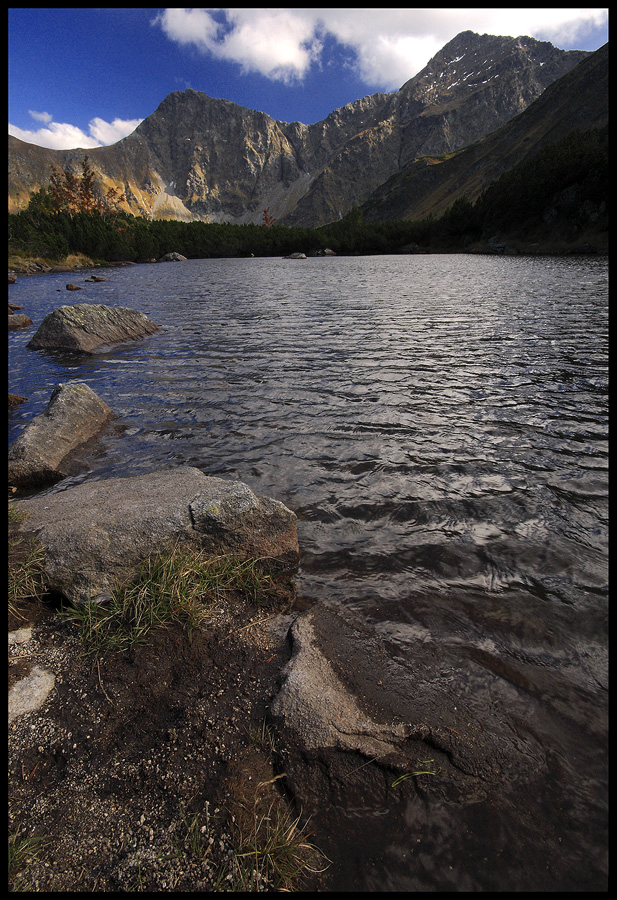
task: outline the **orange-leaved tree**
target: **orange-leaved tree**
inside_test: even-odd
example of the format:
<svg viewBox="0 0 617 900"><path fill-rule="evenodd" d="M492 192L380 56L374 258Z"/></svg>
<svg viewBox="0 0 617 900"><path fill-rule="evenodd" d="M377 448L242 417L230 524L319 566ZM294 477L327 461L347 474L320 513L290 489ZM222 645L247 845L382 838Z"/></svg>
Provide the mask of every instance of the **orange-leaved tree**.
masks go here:
<svg viewBox="0 0 617 900"><path fill-rule="evenodd" d="M269 212L269 208L263 211L263 215L264 223L266 227L271 228L276 220L275 217L270 216Z"/></svg>
<svg viewBox="0 0 617 900"><path fill-rule="evenodd" d="M67 166L62 170L52 167L48 186L44 186L31 195L28 207L29 212L62 213L73 215L78 213L112 215L121 211L120 203L127 201L125 195L115 188L109 188L102 194L97 188L94 172L90 166L87 154L81 163L81 175L74 174Z"/></svg>

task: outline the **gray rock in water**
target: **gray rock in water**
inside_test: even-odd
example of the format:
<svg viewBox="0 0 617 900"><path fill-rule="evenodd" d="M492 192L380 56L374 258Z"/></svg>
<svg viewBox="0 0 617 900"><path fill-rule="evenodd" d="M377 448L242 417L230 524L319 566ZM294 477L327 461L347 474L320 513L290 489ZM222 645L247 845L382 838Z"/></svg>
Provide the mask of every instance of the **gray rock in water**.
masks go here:
<svg viewBox="0 0 617 900"><path fill-rule="evenodd" d="M299 558L296 516L280 502L254 495L247 485L207 476L195 467L183 466L142 475L87 482L65 490L20 501L16 504L28 516L21 529L35 534L46 552L45 577L49 586L77 605L109 594L118 584L132 581L150 555L177 543L188 543L212 553L232 552L243 558L268 559L274 569L296 567Z"/></svg>
<svg viewBox="0 0 617 900"><path fill-rule="evenodd" d="M313 623L314 615L309 613L295 620L290 630L290 637L293 649L292 656L282 673L282 686L271 707L272 715L285 723L286 729L292 731L300 746L306 750L333 748L359 752L373 758L392 763L399 762L401 757L397 747L407 736L407 728L401 724L379 723L362 709L353 693L338 677L320 645Z"/></svg>
<svg viewBox="0 0 617 900"><path fill-rule="evenodd" d="M188 259L181 254L176 252L171 252L162 256L157 262L172 261L185 261Z"/></svg>
<svg viewBox="0 0 617 900"><path fill-rule="evenodd" d="M9 310L8 323L9 332L10 331L28 327L33 324L31 319L26 314L12 314Z"/></svg>
<svg viewBox="0 0 617 900"><path fill-rule="evenodd" d="M317 603L310 611L298 617L288 632L293 654L282 672L280 689L270 708L278 727L277 743L286 761L286 769L293 791L294 770L299 771L308 764L320 769L318 761L332 751L354 752L398 770L410 772L424 759L455 775L458 795L476 798L481 784L528 779L530 758L542 760L545 754L539 740L530 733L522 743L509 719L507 704L494 708L489 705L467 703L469 686L476 666L455 648L443 649L438 635L417 642L406 658L386 652L381 632L361 619Z"/></svg>
<svg viewBox="0 0 617 900"><path fill-rule="evenodd" d="M135 340L158 331L160 327L153 323L142 313L123 307L111 307L100 304L77 304L73 306L62 306L46 316L33 337L27 345L31 349L56 350L66 350L89 353L102 346Z"/></svg>
<svg viewBox="0 0 617 900"><path fill-rule="evenodd" d="M43 412L31 420L9 448L9 484L18 487L33 487L56 482L74 471L73 458L75 451L98 433L114 416L112 410L85 383L76 382L69 384L59 384L54 390L47 406Z"/></svg>

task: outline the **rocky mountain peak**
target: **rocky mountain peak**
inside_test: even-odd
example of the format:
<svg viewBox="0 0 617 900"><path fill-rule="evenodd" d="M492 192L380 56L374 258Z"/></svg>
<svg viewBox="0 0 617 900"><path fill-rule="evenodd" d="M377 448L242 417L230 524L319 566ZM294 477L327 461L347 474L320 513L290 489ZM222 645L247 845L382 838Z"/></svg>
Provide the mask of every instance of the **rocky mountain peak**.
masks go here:
<svg viewBox="0 0 617 900"><path fill-rule="evenodd" d="M495 79L505 75L508 80L515 78L522 82L531 77L541 90L588 55L586 51L564 51L556 49L552 44L524 36L513 38L464 31L456 36L441 49L418 74L411 79L400 89L400 93L427 104L432 104L450 100L472 90L476 91ZM547 66L546 72L539 72Z"/></svg>
<svg viewBox="0 0 617 900"><path fill-rule="evenodd" d="M447 153L468 145L506 123L539 97L545 88L589 54L558 50L548 43L525 37L512 38L464 32L456 36L431 59L425 68L394 93L374 93L335 110L322 121L312 124L278 122L268 115L191 89L170 93L133 133L113 146L89 150L90 162L103 187L115 187L126 195L131 213L156 217L261 223L264 208L283 225L316 225L342 218L353 206L361 204L380 185L420 155ZM48 151L12 139L9 161L9 209L47 180L50 165L79 166L81 151Z"/></svg>

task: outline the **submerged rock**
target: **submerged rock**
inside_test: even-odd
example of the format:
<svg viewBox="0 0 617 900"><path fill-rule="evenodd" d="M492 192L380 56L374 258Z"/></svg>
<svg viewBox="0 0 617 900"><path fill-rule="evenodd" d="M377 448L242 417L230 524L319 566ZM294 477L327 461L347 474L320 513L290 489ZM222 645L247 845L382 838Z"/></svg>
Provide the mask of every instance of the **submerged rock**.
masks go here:
<svg viewBox="0 0 617 900"><path fill-rule="evenodd" d="M20 405L21 403L26 402L27 398L22 397L18 395L13 394L9 392L8 395L8 405L9 411Z"/></svg>
<svg viewBox="0 0 617 900"><path fill-rule="evenodd" d="M280 747L285 749L290 773L296 757L316 761L331 751L357 752L379 764L410 770L416 759L429 759L452 775L451 786L458 799L477 798L486 785L507 778L511 781L529 776L530 754L542 765L545 751L533 735L529 735L523 748L509 726L507 712L481 708L471 711L459 692L459 685L468 682L467 661L455 655L451 664L455 677L443 678L445 659L435 668L434 648L419 644L408 660L397 659L384 651L379 634L359 620L353 621L325 605L316 604L311 610L298 618L289 630L292 657L282 671L280 689L271 706L271 713L280 726Z"/></svg>
<svg viewBox="0 0 617 900"><path fill-rule="evenodd" d="M27 345L31 349L56 350L69 350L90 353L102 346L135 340L158 331L160 327L153 323L142 313L123 307L111 307L100 304L77 304L73 306L62 306L46 316L32 339Z"/></svg>
<svg viewBox="0 0 617 900"><path fill-rule="evenodd" d="M64 491L20 501L16 504L28 516L21 530L35 533L45 552L45 578L50 588L78 604L107 595L120 583L132 582L148 557L176 543L188 543L212 553L233 553L242 558L259 559L274 569L297 567L299 555L296 516L279 501L254 495L247 485L204 475L199 469L187 465L137 476L86 482Z"/></svg>
<svg viewBox="0 0 617 900"><path fill-rule="evenodd" d="M54 483L74 471L74 453L101 430L114 416L112 410L85 383L76 382L69 384L60 384L54 389L46 409L30 421L9 448L9 485L24 488Z"/></svg>
<svg viewBox="0 0 617 900"><path fill-rule="evenodd" d="M407 735L409 729L402 725L379 723L361 708L355 696L341 681L321 648L313 625L314 615L310 614L297 618L290 630L292 657L282 673L282 686L271 707L272 716L285 722L286 729L293 731L299 744L306 750L333 748L360 752L367 756L393 764L404 759L396 747Z"/></svg>

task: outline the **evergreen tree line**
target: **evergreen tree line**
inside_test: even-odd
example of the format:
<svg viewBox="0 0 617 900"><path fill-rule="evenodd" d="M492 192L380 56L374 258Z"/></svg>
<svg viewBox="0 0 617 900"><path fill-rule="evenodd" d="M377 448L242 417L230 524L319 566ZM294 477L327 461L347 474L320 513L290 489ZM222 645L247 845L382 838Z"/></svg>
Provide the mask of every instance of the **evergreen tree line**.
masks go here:
<svg viewBox="0 0 617 900"><path fill-rule="evenodd" d="M81 176L53 170L49 185L32 195L27 209L9 216L9 246L12 250L56 260L79 252L99 261L156 259L173 250L191 258L230 256L282 256L300 250L308 254L327 247L339 254L373 254L398 252L410 245L430 249L462 249L473 241L486 239L497 232L516 233L541 224L554 198L565 193L567 198L560 206L561 214L576 219L584 199L599 204L608 198L608 126L583 132L575 131L562 140L547 146L532 158L502 175L473 203L461 197L438 219L430 217L419 221L395 220L379 223L365 223L360 209L356 207L341 221L317 228L292 228L276 225L266 209L263 225L242 225L143 219L120 211L119 202L124 198L113 190L102 195L97 191L86 156Z"/></svg>

